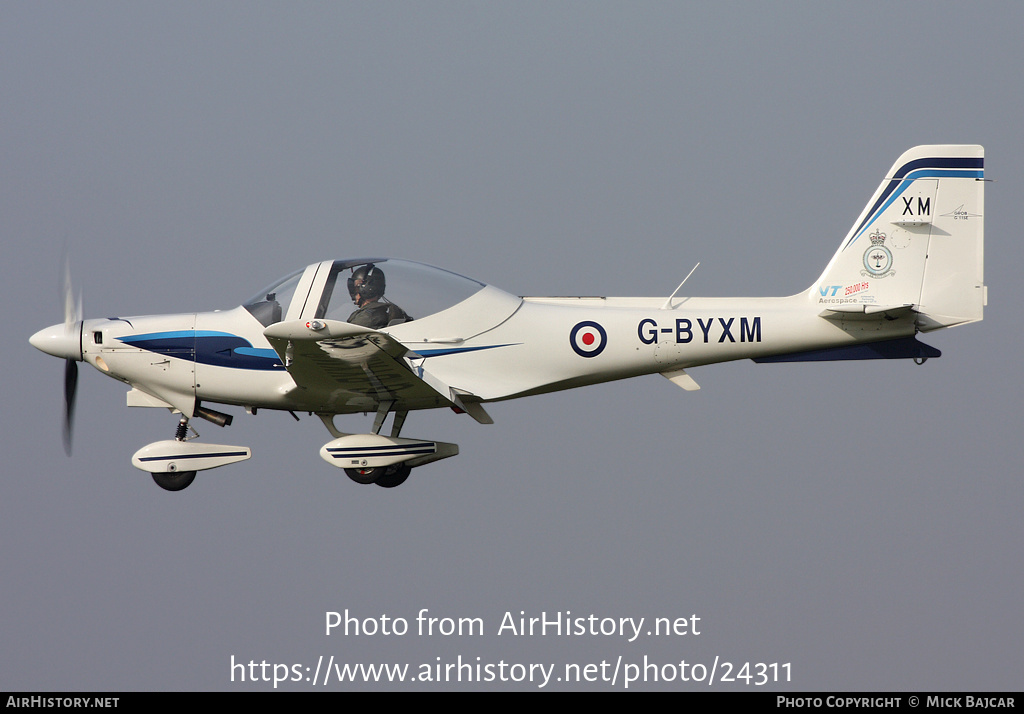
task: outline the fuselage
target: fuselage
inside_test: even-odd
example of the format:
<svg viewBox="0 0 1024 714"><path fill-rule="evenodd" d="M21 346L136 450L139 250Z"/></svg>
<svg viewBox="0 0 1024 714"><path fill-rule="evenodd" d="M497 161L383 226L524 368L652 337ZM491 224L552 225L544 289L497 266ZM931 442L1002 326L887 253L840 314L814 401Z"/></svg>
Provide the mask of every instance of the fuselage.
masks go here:
<svg viewBox="0 0 1024 714"><path fill-rule="evenodd" d="M414 319L378 329L410 350L398 363L405 369L421 368L478 402L496 401L654 373L666 373L706 364L914 335L915 325L910 316L892 320L824 319L811 292L783 298L658 298L603 297L583 298L519 297L477 282L464 298L420 318L414 305L403 306ZM289 304L267 310L267 300L224 311L88 320L80 322L79 355L74 355L74 341L58 325L33 337L33 343L60 345L59 356L85 360L103 373L133 386L128 399L130 406L169 406L191 416L200 402L256 408L335 413L373 411L377 402L367 397L365 380L358 385L325 384L322 389L299 388L264 334L267 325L283 319L311 320L331 314L328 279L332 261L312 265L292 280L298 286ZM407 410L440 406L435 399L396 406ZM343 318L352 308L350 304L333 308ZM277 292L267 294L276 304ZM391 272L395 266L379 261Z"/></svg>

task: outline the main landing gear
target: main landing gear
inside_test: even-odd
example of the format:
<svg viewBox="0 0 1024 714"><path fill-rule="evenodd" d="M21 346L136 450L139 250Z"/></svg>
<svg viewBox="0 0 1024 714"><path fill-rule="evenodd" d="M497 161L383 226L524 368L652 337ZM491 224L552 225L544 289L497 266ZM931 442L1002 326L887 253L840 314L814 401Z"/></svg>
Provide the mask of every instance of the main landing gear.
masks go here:
<svg viewBox="0 0 1024 714"><path fill-rule="evenodd" d="M372 434L347 434L335 428L332 414L318 414L328 431L336 438L322 447L320 451L321 457L330 464L343 469L349 478L359 484L375 484L384 488L393 488L405 483L413 468L457 454L458 448L456 444L403 438L398 437L408 412L402 411L395 412L390 436L384 436L379 433L393 403L386 401L379 406Z"/></svg>

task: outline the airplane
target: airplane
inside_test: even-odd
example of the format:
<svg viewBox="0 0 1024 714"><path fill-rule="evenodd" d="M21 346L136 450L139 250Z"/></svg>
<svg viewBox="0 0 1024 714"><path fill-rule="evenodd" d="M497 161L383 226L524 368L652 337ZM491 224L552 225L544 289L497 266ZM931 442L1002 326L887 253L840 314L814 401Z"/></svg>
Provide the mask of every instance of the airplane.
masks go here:
<svg viewBox="0 0 1024 714"><path fill-rule="evenodd" d="M319 454L357 483L392 488L405 482L413 468L458 454L457 444L400 436L409 411L448 408L488 425L493 422L484 404L658 372L683 390L700 389L688 371L704 365L747 358L759 363L904 358L920 363L942 354L916 338L916 334L982 320L988 292L983 280L984 149L976 145L928 145L909 149L894 163L821 274L807 290L785 298L679 298L683 283L668 297L521 297L442 269L404 260L377 258L320 261L279 279L233 310L84 320L65 273L65 321L33 334L30 344L65 361L64 445L69 455L78 361L128 385L127 406L167 409L179 415L174 438L151 443L135 452L131 462L169 492L189 487L197 473L251 458L249 447L199 442L191 420L198 418L226 427L233 418L209 405L242 407L251 414L264 409L317 414L332 437ZM365 433L344 433L334 425L336 414L373 413L372 427ZM393 415L389 433L382 432L388 415Z"/></svg>

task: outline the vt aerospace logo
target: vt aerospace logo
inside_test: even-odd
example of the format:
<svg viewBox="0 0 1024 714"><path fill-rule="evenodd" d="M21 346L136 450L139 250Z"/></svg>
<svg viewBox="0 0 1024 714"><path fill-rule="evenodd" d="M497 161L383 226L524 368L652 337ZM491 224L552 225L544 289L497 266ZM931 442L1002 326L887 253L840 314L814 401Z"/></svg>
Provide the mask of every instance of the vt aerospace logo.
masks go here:
<svg viewBox="0 0 1024 714"><path fill-rule="evenodd" d="M606 332L600 324L592 321L584 321L575 325L570 332L569 339L570 345L575 352L582 357L590 358L599 355L604 349L607 343L607 337Z"/></svg>

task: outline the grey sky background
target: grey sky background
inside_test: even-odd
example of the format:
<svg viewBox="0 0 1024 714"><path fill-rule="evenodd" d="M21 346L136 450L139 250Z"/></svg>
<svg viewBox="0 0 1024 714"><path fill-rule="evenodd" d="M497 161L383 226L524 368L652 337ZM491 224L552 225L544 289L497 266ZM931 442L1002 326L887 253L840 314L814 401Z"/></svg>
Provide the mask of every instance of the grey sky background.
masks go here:
<svg viewBox="0 0 1024 714"><path fill-rule="evenodd" d="M792 662L791 690L997 690L1021 687L1022 521L1018 289L1022 258L1013 206L1021 194L1023 9L1019 3L56 3L8 2L0 5L0 205L6 302L2 426L5 492L0 507L0 690L238 690L271 685L231 682L230 660L314 665L319 655L350 662L507 663L677 662ZM88 317L231 308L277 277L319 259L379 254L429 262L520 294L668 295L699 259L685 292L695 295L785 295L811 285L898 154L920 143L980 143L986 146L986 275L990 301L984 323L925 336L944 356L921 367L902 362L711 366L692 371L702 390L688 394L655 376L490 406L493 427L447 412L411 414L403 434L460 443L461 456L416 470L398 490L357 486L316 453L330 437L315 418L239 412L228 430L197 423L205 440L252 446L251 461L204 473L183 493L166 493L130 465L130 454L148 442L172 437L176 419L163 410L126 409L124 386L82 366L73 458L60 447L61 363L27 344L33 331L59 321L59 262L66 242ZM503 614L569 611L580 617L701 617L700 636L660 638L497 636ZM484 637L325 637L324 611L347 609L360 617L481 617ZM530 684L416 684L417 688L535 688ZM350 431L367 427L369 416L339 419Z"/></svg>

